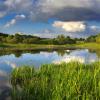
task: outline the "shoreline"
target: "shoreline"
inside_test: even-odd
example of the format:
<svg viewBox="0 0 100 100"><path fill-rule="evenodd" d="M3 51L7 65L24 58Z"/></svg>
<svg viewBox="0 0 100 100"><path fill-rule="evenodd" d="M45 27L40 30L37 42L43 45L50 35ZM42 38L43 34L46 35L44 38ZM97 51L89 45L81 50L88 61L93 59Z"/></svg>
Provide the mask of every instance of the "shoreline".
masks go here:
<svg viewBox="0 0 100 100"><path fill-rule="evenodd" d="M55 50L64 50L68 49L72 50L79 49L83 49L96 50L100 50L100 44L94 43L84 43L80 44L72 44L58 45L54 45L42 44L44 45L36 44L1 44L4 46L0 46L0 51L43 51L52 50L50 51Z"/></svg>

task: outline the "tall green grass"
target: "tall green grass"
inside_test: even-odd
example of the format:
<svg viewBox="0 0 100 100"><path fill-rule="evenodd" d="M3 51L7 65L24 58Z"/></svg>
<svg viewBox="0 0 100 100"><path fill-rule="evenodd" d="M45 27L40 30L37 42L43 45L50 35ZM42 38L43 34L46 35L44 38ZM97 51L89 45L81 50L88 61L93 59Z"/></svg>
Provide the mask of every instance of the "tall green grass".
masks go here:
<svg viewBox="0 0 100 100"><path fill-rule="evenodd" d="M73 62L66 64L67 63L63 63L59 65L55 64L43 65L38 70L34 70L34 68L30 67L22 67L14 69L11 76L11 83L13 87L12 96L13 99L16 100L100 100L100 62L98 62L91 64L85 65L87 64L83 64L76 62Z"/></svg>

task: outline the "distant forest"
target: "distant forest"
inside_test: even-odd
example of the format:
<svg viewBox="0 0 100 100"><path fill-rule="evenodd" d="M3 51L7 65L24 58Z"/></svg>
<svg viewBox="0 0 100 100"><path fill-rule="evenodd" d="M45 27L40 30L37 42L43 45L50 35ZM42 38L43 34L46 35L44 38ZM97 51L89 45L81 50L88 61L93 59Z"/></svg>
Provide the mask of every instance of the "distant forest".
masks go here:
<svg viewBox="0 0 100 100"><path fill-rule="evenodd" d="M72 44L78 43L89 42L95 42L100 43L100 34L92 36L89 37L85 39L83 38L72 38L68 36L67 37L63 35L59 35L55 38L50 39L52 38L42 38L35 36L22 34L16 33L15 35L11 35L2 33L0 33L0 43L8 43L15 44L19 43L28 44L53 44L57 45Z"/></svg>

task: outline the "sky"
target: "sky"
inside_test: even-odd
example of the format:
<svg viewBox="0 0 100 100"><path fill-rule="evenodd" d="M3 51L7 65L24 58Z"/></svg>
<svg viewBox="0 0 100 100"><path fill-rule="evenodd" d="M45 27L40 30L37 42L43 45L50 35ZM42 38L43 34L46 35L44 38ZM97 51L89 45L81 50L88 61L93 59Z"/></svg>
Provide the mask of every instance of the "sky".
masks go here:
<svg viewBox="0 0 100 100"><path fill-rule="evenodd" d="M42 37L54 37L60 34L63 34L67 36L76 37L89 37L87 36L98 34L100 31L100 0L0 0L0 32L11 34L13 34L17 32L21 32L25 34L31 34L36 35Z"/></svg>

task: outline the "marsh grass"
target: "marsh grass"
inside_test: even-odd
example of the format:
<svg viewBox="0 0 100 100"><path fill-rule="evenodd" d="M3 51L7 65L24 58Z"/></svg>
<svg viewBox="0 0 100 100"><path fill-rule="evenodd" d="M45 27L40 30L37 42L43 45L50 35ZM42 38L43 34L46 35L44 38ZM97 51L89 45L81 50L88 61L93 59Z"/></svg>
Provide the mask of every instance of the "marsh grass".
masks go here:
<svg viewBox="0 0 100 100"><path fill-rule="evenodd" d="M83 64L76 62L72 62L67 64L65 63L63 63L59 65L55 64L42 65L39 70L34 70L34 68L30 67L22 67L14 69L11 76L11 83L13 87L12 96L13 99L16 100L100 100L100 62L98 62L86 65L87 64Z"/></svg>

